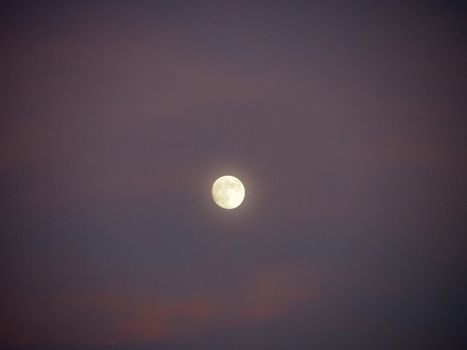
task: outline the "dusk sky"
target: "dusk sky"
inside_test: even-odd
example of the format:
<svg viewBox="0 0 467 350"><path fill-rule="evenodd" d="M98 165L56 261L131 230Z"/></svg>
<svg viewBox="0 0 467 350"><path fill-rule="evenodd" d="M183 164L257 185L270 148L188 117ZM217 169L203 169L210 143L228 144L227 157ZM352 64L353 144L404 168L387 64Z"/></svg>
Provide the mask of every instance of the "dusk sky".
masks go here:
<svg viewBox="0 0 467 350"><path fill-rule="evenodd" d="M5 1L0 8L0 350L214 350L467 349L467 6L462 1ZM224 174L236 175L247 187L244 203L235 210L220 209L211 198L212 181Z"/></svg>

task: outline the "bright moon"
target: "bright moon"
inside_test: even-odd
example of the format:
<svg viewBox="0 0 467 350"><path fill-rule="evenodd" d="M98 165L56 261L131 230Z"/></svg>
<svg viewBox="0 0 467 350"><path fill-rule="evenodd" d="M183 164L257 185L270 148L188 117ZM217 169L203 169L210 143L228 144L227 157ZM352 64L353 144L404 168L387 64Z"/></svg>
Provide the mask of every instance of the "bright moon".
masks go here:
<svg viewBox="0 0 467 350"><path fill-rule="evenodd" d="M213 183L212 190L212 196L215 203L219 206L225 209L233 209L239 206L243 202L245 195L245 189L241 181L237 178L233 176L226 175L219 178Z"/></svg>

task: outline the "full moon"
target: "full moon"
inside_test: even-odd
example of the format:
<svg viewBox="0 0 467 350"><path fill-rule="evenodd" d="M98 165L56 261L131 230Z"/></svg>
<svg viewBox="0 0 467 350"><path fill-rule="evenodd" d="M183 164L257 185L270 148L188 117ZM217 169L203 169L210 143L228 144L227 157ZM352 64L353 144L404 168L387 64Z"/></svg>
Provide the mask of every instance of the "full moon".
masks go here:
<svg viewBox="0 0 467 350"><path fill-rule="evenodd" d="M213 183L212 190L212 196L215 203L219 206L225 209L232 209L236 208L243 202L245 195L245 189L241 181L237 178L233 176L227 175L219 178Z"/></svg>

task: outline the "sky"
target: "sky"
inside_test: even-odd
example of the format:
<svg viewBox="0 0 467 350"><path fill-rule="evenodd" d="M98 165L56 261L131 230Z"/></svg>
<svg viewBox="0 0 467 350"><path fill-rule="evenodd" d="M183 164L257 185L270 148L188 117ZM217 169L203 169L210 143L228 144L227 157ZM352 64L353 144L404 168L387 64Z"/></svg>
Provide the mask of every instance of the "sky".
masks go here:
<svg viewBox="0 0 467 350"><path fill-rule="evenodd" d="M5 1L0 8L0 348L10 350L182 350L437 349L465 349L467 345L467 184L467 87L466 4L449 1ZM210 196L213 180L224 174L239 176L247 189L244 203L233 211L217 207Z"/></svg>

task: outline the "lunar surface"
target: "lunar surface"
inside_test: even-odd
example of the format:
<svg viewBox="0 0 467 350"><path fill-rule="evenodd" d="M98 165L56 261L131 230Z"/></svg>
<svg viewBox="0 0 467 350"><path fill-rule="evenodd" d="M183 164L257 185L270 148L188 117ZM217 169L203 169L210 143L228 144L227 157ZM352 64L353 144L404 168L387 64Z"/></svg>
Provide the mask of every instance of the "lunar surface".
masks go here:
<svg viewBox="0 0 467 350"><path fill-rule="evenodd" d="M213 183L212 190L212 196L215 203L219 206L225 209L232 209L236 208L243 202L245 195L245 189L241 181L237 178L233 176L227 175L219 178Z"/></svg>

